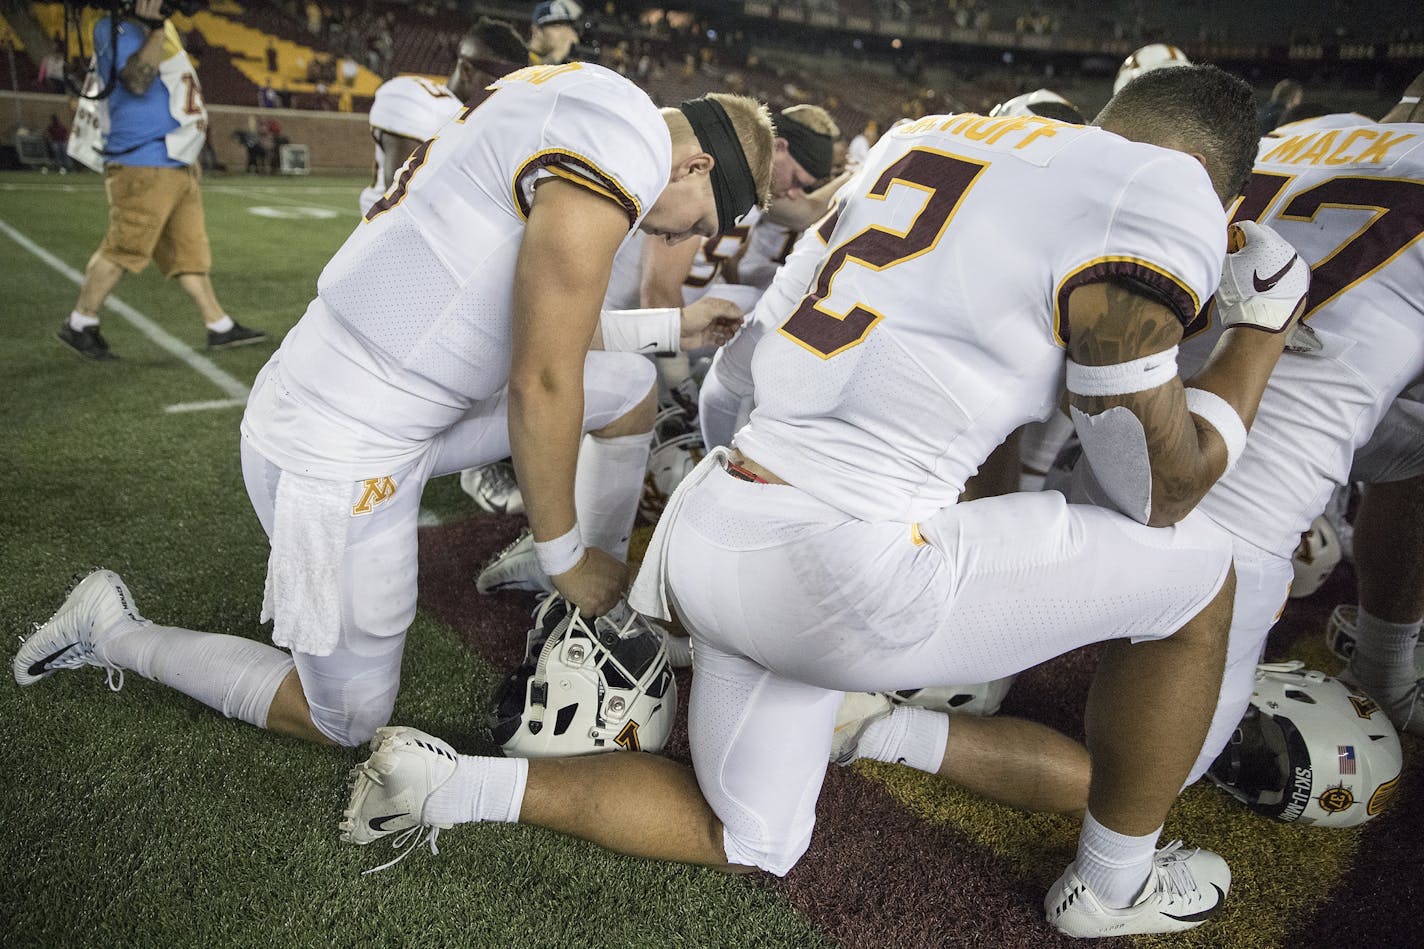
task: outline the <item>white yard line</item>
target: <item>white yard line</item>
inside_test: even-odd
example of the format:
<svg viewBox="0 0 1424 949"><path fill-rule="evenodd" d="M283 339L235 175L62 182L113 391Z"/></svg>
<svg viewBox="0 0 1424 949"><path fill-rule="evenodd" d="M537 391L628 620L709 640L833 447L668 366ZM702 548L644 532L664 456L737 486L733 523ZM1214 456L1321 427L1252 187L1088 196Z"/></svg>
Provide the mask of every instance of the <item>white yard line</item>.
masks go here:
<svg viewBox="0 0 1424 949"><path fill-rule="evenodd" d="M201 411L219 410L237 407L244 407L247 399L223 399L172 404L164 407L164 413L181 413Z"/></svg>
<svg viewBox="0 0 1424 949"><path fill-rule="evenodd" d="M163 349L209 380L231 399L245 400L250 390L246 385L161 327L150 318L111 294L106 303L107 307ZM76 285L83 285L83 275L51 253L28 238L5 221L0 218L0 232Z"/></svg>

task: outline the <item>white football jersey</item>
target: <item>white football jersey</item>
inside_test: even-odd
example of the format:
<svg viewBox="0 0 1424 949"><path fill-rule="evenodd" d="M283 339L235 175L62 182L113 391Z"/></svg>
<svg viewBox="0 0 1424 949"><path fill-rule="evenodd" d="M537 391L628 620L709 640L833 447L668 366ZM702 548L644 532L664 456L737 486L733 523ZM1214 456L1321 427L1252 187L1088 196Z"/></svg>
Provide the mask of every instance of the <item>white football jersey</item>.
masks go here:
<svg viewBox="0 0 1424 949"><path fill-rule="evenodd" d="M747 240L745 249L736 267L737 279L739 283L766 289L771 283L778 269L785 264L802 233L775 221L764 215L760 215L751 228Z"/></svg>
<svg viewBox="0 0 1424 949"><path fill-rule="evenodd" d="M1366 441L1397 393L1424 378L1424 177L1424 124L1372 124L1315 130L1263 140L1250 184L1234 218L1256 220L1279 231L1312 266L1312 282L1305 318L1324 346L1318 353L1285 353L1272 375L1239 463L1201 502L1200 509L1250 543L1288 557L1335 487L1347 480L1354 452ZM1221 330L1213 318L1212 331L1182 346L1183 376L1207 356Z"/></svg>
<svg viewBox="0 0 1424 949"><path fill-rule="evenodd" d="M1004 438L1025 421L1048 418L1063 386L1067 327L1060 307L1077 286L1113 277L1129 278L1152 289L1186 326L1194 321L1218 282L1225 250L1225 213L1204 169L1190 156L1044 117L931 116L895 130L879 142L850 184L810 291L757 346L752 361L756 408L734 441L748 456L806 492L853 516L867 520L918 521L957 501L965 482Z"/></svg>
<svg viewBox="0 0 1424 949"><path fill-rule="evenodd" d="M253 391L243 429L261 453L284 468L344 480L394 468L418 455L427 441L460 419L473 404L496 394L507 384L512 348L514 270L537 180L552 176L579 184L621 205L632 229L664 189L671 169L671 140L665 123L650 98L633 83L599 66L576 63L524 68L493 83L494 93L417 148L392 185L322 271L316 298L263 372L272 377Z"/></svg>
<svg viewBox="0 0 1424 949"><path fill-rule="evenodd" d="M430 139L463 110L463 103L446 85L422 77L406 75L389 79L378 88L369 115L369 122L376 141L372 184L361 192L359 200L362 216L389 189L395 169L386 168L384 152L379 142L378 133L387 132L418 141Z"/></svg>
<svg viewBox="0 0 1424 949"><path fill-rule="evenodd" d="M682 287L685 306L696 301L706 294L708 287L718 279L726 262L735 258L741 253L752 229L761 216L760 208L752 207L734 226L719 234L704 240L695 257Z"/></svg>

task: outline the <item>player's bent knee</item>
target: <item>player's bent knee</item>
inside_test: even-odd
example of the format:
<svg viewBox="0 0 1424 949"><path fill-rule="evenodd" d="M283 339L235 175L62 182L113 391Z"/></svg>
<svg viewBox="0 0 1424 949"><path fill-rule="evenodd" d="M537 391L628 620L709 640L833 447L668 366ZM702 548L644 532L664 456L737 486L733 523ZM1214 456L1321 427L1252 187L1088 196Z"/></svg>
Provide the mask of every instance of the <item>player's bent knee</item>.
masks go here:
<svg viewBox="0 0 1424 949"><path fill-rule="evenodd" d="M379 728L389 723L392 717L397 689L393 688L374 694L363 696L349 695L349 691L359 690L360 681L353 681L348 691L348 700L342 708L327 708L309 700L309 706L312 723L324 736L339 745L347 747L356 747L370 740Z"/></svg>
<svg viewBox="0 0 1424 949"><path fill-rule="evenodd" d="M734 866L753 867L780 877L787 875L809 848L812 834L809 827L802 833L794 833L783 836L774 834L760 833L752 835L738 835L724 823L723 836L723 846L728 864Z"/></svg>

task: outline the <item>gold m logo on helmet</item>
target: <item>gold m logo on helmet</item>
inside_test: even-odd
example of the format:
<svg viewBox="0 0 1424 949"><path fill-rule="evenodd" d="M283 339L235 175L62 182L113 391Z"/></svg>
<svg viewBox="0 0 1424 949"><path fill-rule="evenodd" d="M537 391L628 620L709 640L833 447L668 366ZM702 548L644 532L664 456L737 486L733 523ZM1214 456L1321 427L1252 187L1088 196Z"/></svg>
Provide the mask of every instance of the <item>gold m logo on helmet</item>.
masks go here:
<svg viewBox="0 0 1424 949"><path fill-rule="evenodd" d="M641 751L641 746L638 736L639 724L635 721L630 720L623 727L613 741L626 750L633 751Z"/></svg>
<svg viewBox="0 0 1424 949"><path fill-rule="evenodd" d="M367 479L362 482L362 492L358 501L352 508L352 516L370 514L375 506L393 497L397 490L397 485L391 477L387 476L381 478Z"/></svg>

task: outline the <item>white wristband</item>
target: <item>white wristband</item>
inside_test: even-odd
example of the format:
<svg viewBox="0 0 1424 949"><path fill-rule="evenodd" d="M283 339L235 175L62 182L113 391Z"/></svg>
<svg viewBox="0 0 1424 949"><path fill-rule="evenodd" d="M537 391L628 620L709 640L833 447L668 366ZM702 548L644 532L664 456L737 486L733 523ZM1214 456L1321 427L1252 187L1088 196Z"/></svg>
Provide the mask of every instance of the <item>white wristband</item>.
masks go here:
<svg viewBox="0 0 1424 949"><path fill-rule="evenodd" d="M1092 397L1127 395L1158 387L1177 377L1177 346L1165 351L1119 364L1099 366L1086 366L1069 359L1066 366L1066 384L1068 391L1076 395Z"/></svg>
<svg viewBox="0 0 1424 949"><path fill-rule="evenodd" d="M574 527L563 535L552 540L543 542L535 541L534 546L537 561L545 573L551 577L564 573L576 566L583 558L585 551L578 524L576 522Z"/></svg>
<svg viewBox="0 0 1424 949"><path fill-rule="evenodd" d="M1244 449L1247 438L1247 430L1238 413L1228 402L1216 394L1205 389L1186 387L1185 393L1188 410L1210 424L1222 438L1225 443L1227 452L1227 463L1223 476L1232 470Z"/></svg>
<svg viewBox="0 0 1424 949"><path fill-rule="evenodd" d="M681 335L681 308L663 308L602 311L600 322L604 350L609 351L642 353L652 355L670 355L679 352Z"/></svg>

